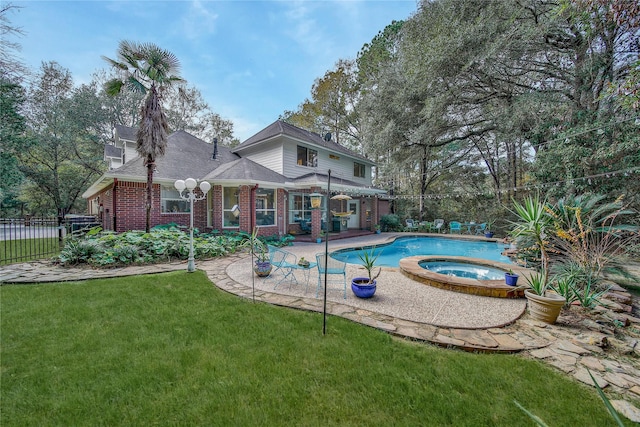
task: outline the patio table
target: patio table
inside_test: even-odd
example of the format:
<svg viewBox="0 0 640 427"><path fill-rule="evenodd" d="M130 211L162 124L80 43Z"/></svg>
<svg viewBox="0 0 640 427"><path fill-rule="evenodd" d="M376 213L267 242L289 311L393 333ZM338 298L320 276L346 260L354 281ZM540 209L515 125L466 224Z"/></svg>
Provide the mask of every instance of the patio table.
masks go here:
<svg viewBox="0 0 640 427"><path fill-rule="evenodd" d="M309 264L304 266L297 264L288 264L285 268L289 270L281 280L276 283L274 290L280 284L284 281L288 281L290 287L293 283L297 284L299 283L297 278L295 275L295 271L302 271L304 280L305 288L305 293L307 292L309 283L310 275L311 270L317 266L317 262L309 262Z"/></svg>
<svg viewBox="0 0 640 427"><path fill-rule="evenodd" d="M476 222L466 222L461 224L462 226L467 227L467 233L470 234L471 234L471 228L476 226L477 225Z"/></svg>

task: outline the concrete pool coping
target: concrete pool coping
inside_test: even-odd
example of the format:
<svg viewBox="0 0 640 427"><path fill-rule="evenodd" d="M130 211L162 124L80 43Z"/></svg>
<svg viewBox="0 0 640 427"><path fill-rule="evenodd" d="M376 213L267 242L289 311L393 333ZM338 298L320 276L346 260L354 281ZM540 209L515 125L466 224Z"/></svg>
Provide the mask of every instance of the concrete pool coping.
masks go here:
<svg viewBox="0 0 640 427"><path fill-rule="evenodd" d="M420 266L420 262L437 261L459 262L495 268L506 272L510 270L524 280L531 274L531 270L516 265L483 259L454 256L426 255L418 255L401 259L399 263L399 269L406 276L423 284L451 291L495 298L524 298L524 287L506 285L505 280L483 280L446 275L431 271Z"/></svg>

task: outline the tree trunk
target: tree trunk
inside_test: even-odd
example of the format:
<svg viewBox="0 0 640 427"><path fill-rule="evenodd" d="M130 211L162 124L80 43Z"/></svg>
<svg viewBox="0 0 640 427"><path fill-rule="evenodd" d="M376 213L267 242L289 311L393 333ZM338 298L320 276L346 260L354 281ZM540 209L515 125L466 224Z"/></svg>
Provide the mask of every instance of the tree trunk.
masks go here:
<svg viewBox="0 0 640 427"><path fill-rule="evenodd" d="M153 175L155 164L152 158L152 156L148 156L147 163L147 174L146 197L146 201L145 205L146 213L146 225L145 230L148 234L150 231L150 226L151 218L150 220L151 213L152 201Z"/></svg>

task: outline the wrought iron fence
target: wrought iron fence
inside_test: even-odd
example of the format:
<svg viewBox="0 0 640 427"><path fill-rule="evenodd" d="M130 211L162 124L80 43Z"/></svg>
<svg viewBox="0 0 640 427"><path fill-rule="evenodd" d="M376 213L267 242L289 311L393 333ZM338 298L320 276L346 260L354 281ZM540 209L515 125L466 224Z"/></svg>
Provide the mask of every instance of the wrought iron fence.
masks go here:
<svg viewBox="0 0 640 427"><path fill-rule="evenodd" d="M75 216L65 218L57 217L0 218L0 265L3 265L46 258L54 256L58 253L62 247L64 238L67 234L77 232L85 228L100 225L93 216Z"/></svg>

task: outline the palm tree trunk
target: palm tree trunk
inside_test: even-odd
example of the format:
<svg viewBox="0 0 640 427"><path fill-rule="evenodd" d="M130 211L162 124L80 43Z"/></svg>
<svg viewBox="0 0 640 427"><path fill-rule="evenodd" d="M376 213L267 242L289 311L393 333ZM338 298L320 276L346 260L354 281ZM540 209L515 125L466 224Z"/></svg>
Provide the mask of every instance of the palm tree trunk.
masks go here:
<svg viewBox="0 0 640 427"><path fill-rule="evenodd" d="M146 211L146 226L145 230L148 234L150 231L150 221L152 202L153 176L155 164L152 158L152 156L148 156L147 163L147 174L146 197L146 201L145 205Z"/></svg>

